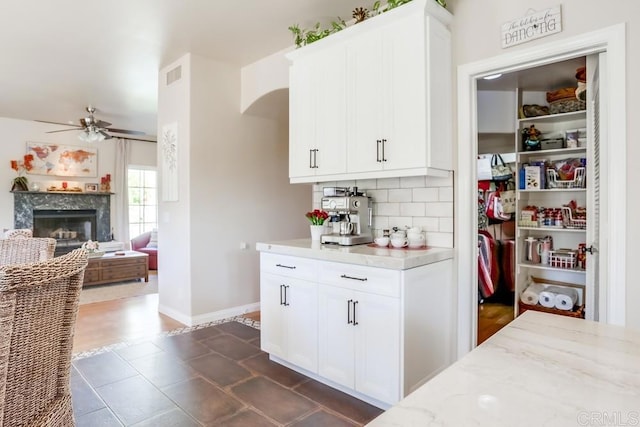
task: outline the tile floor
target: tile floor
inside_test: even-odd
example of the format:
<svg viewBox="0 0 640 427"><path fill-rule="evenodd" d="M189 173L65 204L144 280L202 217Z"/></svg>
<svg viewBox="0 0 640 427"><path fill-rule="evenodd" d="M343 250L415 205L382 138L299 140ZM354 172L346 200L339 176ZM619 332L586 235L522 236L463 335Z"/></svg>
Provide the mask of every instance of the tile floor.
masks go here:
<svg viewBox="0 0 640 427"><path fill-rule="evenodd" d="M379 409L270 361L266 353L260 351L260 330L236 322L229 322L171 336L165 336L74 360L71 381L74 411L78 427L111 426L268 426L362 426L383 412Z"/></svg>

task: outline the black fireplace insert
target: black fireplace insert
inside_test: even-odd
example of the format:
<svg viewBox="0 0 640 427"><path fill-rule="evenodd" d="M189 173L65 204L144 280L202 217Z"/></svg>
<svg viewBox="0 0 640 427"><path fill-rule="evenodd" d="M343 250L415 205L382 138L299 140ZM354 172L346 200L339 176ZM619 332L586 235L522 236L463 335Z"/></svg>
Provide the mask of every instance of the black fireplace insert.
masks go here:
<svg viewBox="0 0 640 427"><path fill-rule="evenodd" d="M47 237L56 239L56 256L66 253L79 247L88 240L96 240L96 229L97 211L94 209L76 209L72 210L58 209L51 210L33 209L33 233L34 237Z"/></svg>

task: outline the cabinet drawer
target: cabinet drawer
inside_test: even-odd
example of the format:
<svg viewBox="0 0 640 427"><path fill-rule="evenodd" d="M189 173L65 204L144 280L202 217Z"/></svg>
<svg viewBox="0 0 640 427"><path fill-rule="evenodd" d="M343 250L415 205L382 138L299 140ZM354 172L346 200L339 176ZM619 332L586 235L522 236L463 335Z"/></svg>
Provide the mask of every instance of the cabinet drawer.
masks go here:
<svg viewBox="0 0 640 427"><path fill-rule="evenodd" d="M122 279L141 278L146 276L145 269L138 266L120 266L116 268L102 270L102 280L113 280Z"/></svg>
<svg viewBox="0 0 640 427"><path fill-rule="evenodd" d="M394 297L400 297L400 286L401 272L397 270L393 270L364 266L349 264L329 262L321 262L319 265L319 282L322 284L327 284L355 290Z"/></svg>
<svg viewBox="0 0 640 427"><path fill-rule="evenodd" d="M312 259L268 253L261 253L261 271L280 275L314 281L317 279L317 267L318 261Z"/></svg>
<svg viewBox="0 0 640 427"><path fill-rule="evenodd" d="M84 283L88 283L95 282L100 280L100 270L98 269L87 269L85 270L84 279Z"/></svg>
<svg viewBox="0 0 640 427"><path fill-rule="evenodd" d="M135 267L144 266L147 262L147 257L137 257L135 258L121 258L105 259L101 260L100 266L103 268L117 268L133 266Z"/></svg>

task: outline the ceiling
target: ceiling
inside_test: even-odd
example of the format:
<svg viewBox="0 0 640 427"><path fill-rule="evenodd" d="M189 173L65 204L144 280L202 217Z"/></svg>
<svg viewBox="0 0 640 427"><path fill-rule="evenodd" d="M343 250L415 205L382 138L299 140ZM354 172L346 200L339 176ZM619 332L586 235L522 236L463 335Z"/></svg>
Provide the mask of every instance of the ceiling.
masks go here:
<svg viewBox="0 0 640 427"><path fill-rule="evenodd" d="M374 3L361 0L242 0L223 1L203 0L52 0L3 1L0 17L0 38L3 48L0 57L0 117L78 124L78 119L85 116L85 107L90 104L97 108L95 118L113 123L114 128L142 131L150 135L156 135L157 86L158 70L188 52L217 60L244 66L293 45L293 38L287 27L297 23L302 28L309 28L317 22L327 23L340 17L348 21L354 8ZM61 126L49 125L55 130Z"/></svg>

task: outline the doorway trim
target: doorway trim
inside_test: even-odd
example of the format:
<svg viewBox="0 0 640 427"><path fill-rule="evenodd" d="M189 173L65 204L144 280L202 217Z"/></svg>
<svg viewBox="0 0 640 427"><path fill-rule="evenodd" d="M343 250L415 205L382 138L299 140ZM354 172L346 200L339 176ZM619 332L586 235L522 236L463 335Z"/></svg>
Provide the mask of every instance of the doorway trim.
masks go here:
<svg viewBox="0 0 640 427"><path fill-rule="evenodd" d="M625 325L626 247L626 187L626 162L622 161L612 165L612 159L626 159L626 25L622 23L592 32L522 50L507 53L458 67L458 112L457 177L455 236L455 246L457 250L457 288L458 292L457 311L457 357L461 357L476 346L477 338L477 182L477 79L493 74L511 72L596 53L607 52L607 129L606 137L607 183L608 205L600 208L607 211L609 222L606 229L601 229L601 234L607 237L605 259L600 259L600 265L606 265L606 283L600 288L599 315L601 322L620 325Z"/></svg>

